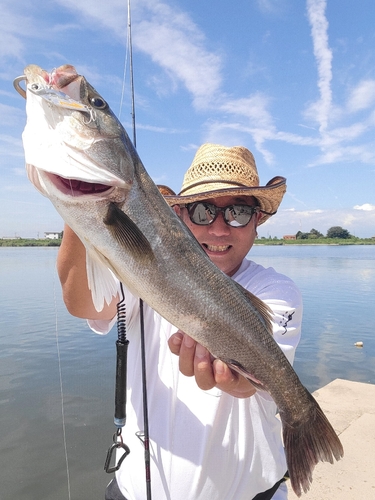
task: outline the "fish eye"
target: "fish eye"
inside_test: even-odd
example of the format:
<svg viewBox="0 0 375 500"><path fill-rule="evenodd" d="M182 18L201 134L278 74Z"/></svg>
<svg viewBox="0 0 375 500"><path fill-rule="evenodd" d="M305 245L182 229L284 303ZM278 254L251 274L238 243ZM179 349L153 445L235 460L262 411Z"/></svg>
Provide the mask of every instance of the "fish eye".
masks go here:
<svg viewBox="0 0 375 500"><path fill-rule="evenodd" d="M100 97L94 97L90 99L90 103L94 108L99 109L104 109L107 105L106 101L105 101Z"/></svg>

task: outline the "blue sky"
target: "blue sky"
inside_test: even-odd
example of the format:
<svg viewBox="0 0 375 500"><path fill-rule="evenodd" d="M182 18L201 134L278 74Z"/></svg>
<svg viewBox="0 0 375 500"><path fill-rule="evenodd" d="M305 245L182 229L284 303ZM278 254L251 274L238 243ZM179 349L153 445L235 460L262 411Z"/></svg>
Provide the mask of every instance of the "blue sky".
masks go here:
<svg viewBox="0 0 375 500"><path fill-rule="evenodd" d="M255 156L262 185L278 174L286 177L288 189L278 213L259 229L259 236L278 236L316 229L324 233L332 226L342 226L358 237L375 237L375 2L371 0L237 0L233 2L218 0L132 0L132 24L134 79L136 102L137 148L145 166L155 182L167 184L179 192L184 172L190 164L197 148L204 142L247 146ZM0 236L42 237L45 231L63 230L63 223L51 204L36 191L26 178L21 137L25 122L25 101L13 90L12 81L29 64L37 64L48 70L66 63L73 64L103 96L131 134L131 111L127 43L127 1L53 0L38 2L2 0L2 26L0 30L0 211Z"/></svg>

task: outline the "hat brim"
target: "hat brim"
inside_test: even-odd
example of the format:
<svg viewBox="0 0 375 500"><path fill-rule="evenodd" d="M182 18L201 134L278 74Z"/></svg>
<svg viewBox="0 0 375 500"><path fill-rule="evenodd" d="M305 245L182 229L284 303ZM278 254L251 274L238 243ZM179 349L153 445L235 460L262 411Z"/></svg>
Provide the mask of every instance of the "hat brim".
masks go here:
<svg viewBox="0 0 375 500"><path fill-rule="evenodd" d="M230 187L184 195L176 195L171 189L166 186L158 186L167 203L171 206L176 205L182 205L212 198L228 196L255 196L259 202L260 207L265 213L261 212L261 216L258 225L264 223L268 218L276 213L286 190L286 178L278 176L270 180L266 186L246 187Z"/></svg>

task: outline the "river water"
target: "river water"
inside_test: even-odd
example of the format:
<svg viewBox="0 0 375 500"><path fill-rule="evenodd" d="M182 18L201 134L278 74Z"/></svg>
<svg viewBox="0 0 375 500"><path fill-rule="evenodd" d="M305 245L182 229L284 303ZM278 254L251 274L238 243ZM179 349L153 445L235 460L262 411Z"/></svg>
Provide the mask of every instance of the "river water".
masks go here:
<svg viewBox="0 0 375 500"><path fill-rule="evenodd" d="M58 500L103 499L105 487L110 478L103 470L104 460L114 432L113 420L116 332L114 328L106 337L92 334L84 321L70 316L65 309L55 268L57 248L0 248L0 500ZM375 295L375 246L255 246L249 255L256 262L290 276L301 289L304 299L303 337L297 351L294 367L303 382L311 392L337 378L375 383L374 299ZM363 349L353 346L358 341L364 342Z"/></svg>

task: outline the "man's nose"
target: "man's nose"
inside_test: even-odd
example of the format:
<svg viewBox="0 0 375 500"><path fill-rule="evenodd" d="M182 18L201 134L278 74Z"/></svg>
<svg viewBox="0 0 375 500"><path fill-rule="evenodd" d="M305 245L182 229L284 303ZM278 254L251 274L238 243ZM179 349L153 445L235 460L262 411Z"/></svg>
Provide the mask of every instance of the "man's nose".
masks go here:
<svg viewBox="0 0 375 500"><path fill-rule="evenodd" d="M214 221L208 226L208 230L211 234L220 235L226 235L230 233L230 226L226 223L224 219L224 215L223 211L220 211L220 212Z"/></svg>

